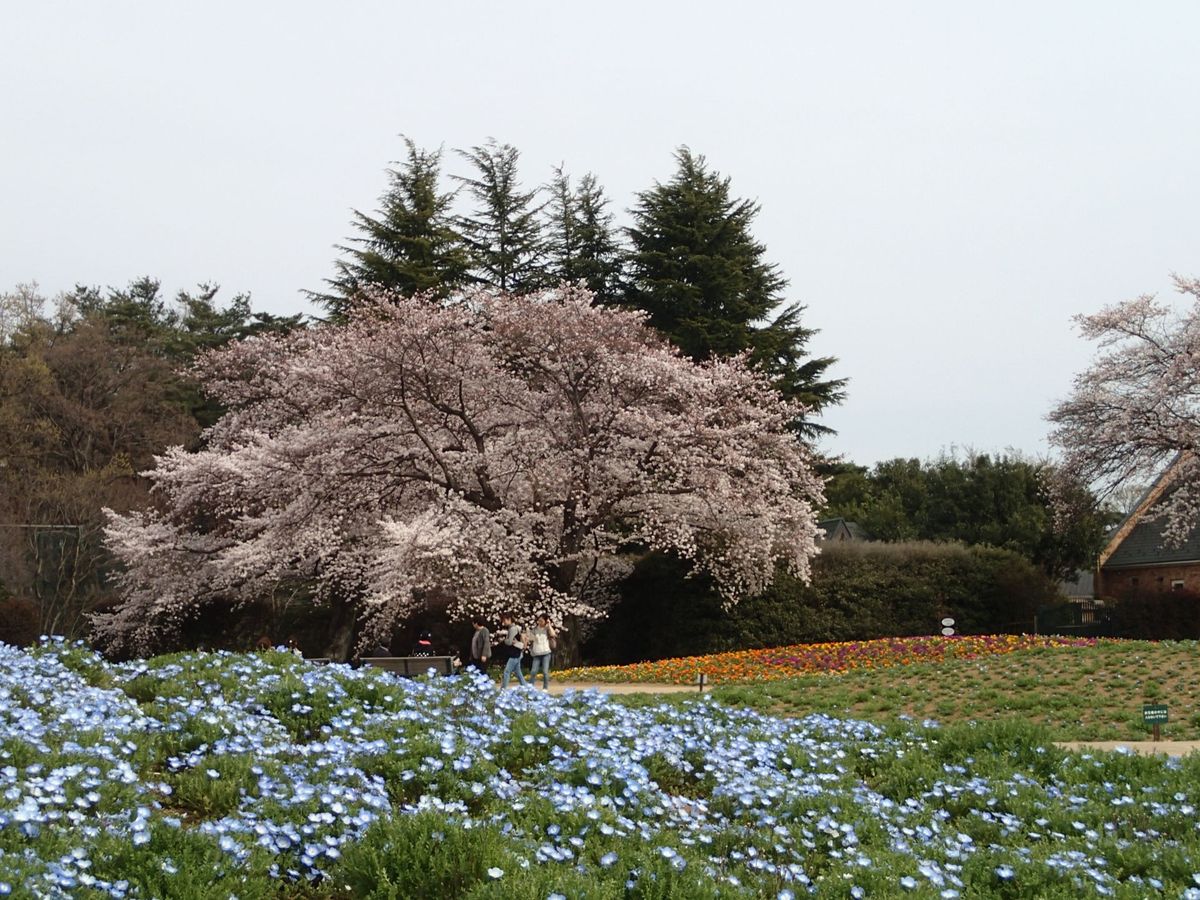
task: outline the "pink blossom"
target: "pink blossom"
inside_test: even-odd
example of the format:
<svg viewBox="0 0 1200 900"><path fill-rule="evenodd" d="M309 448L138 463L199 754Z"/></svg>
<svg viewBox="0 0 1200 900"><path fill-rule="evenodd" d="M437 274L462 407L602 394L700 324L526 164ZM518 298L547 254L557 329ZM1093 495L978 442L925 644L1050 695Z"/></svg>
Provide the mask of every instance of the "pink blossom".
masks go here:
<svg viewBox="0 0 1200 900"><path fill-rule="evenodd" d="M248 601L288 590L311 590L318 598L353 604L366 623L366 635L382 632L420 606L430 590L449 599L451 615L548 612L553 619L602 616L611 594L603 589L633 549L674 551L711 575L729 604L768 585L777 561L806 578L817 535L813 512L823 494L808 451L786 428L799 411L740 359L693 364L656 336L637 313L593 306L586 290L564 287L524 297L477 293L456 304L383 295L366 296L345 324L254 338L208 354L195 367L201 382L230 411L209 430L202 450L170 449L149 473L159 505L135 516L110 515L108 543L123 565L124 604L95 622L100 637L143 651L203 603Z"/></svg>

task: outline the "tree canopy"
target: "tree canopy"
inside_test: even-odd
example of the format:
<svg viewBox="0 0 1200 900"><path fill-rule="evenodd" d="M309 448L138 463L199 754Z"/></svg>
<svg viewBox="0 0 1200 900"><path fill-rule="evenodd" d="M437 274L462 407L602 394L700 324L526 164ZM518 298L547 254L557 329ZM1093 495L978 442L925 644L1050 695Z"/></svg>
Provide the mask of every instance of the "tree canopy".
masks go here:
<svg viewBox="0 0 1200 900"><path fill-rule="evenodd" d="M472 175L454 176L474 203L474 209L455 220L470 258L472 280L477 284L505 292L523 293L547 286L549 281L544 264L545 243L540 216L543 204L537 189L523 190L520 185L518 169L519 151L511 145L492 141L459 153L475 169Z"/></svg>
<svg viewBox="0 0 1200 900"><path fill-rule="evenodd" d="M101 542L104 506L124 511L144 506L148 499L146 484L137 474L153 465L154 455L172 444L193 444L202 426L216 419L219 411L179 369L200 351L252 333L294 326L298 320L251 313L248 297L240 295L223 307L216 303L217 288L210 284L167 300L155 279L140 278L123 288L80 288L51 302L31 284L0 296L0 310L8 311L0 335L0 525L0 569L6 590L32 607L39 633L83 634L88 612L111 597L110 559Z"/></svg>
<svg viewBox="0 0 1200 900"><path fill-rule="evenodd" d="M595 306L587 291L566 287L523 297L479 292L462 305L376 293L350 312L347 324L254 338L207 354L196 369L208 392L228 409L201 450L170 449L151 475L161 505L143 513L110 516L109 545L124 564L125 603L96 622L102 638L139 650L154 645L202 602L252 599L292 576L308 579L323 599L352 606L364 624L361 640L385 632L433 591L448 599L451 615L548 612L555 620L602 613L606 600L598 588L607 562L628 547L668 550L694 562L730 603L769 584L777 561L803 578L815 545L814 509L822 500L807 450L785 428L798 410L740 360L687 361L654 334L636 313Z"/></svg>
<svg viewBox="0 0 1200 900"><path fill-rule="evenodd" d="M929 462L900 458L881 462L872 469L846 464L835 466L827 486L828 504L824 516L839 516L859 523L874 539L886 541L924 540L961 542L970 545L986 545L1018 552L1053 578L1068 578L1076 569L1092 565L1112 517L1096 508L1065 525L1057 520L1048 481L1054 469L1046 464L1012 455L993 456L972 453L963 458L945 456ZM1077 484L1075 490L1086 495L1086 490Z"/></svg>
<svg viewBox="0 0 1200 900"><path fill-rule="evenodd" d="M704 158L683 147L676 154L678 169L672 180L638 193L631 227L619 230L599 178L589 173L575 181L559 166L546 185L522 187L517 148L494 140L457 152L469 171L449 174L457 190L441 190L441 154L420 150L406 138L407 160L389 173L390 183L375 217L355 211L353 226L357 234L343 248L330 295L312 294L338 317L359 291L376 286L406 297L423 290L448 299L470 284L508 293L530 292L564 282L584 284L599 303L622 305L647 311L652 325L695 361L746 353L756 368L772 377L783 395L808 407L792 425L806 439L830 431L816 420L821 410L844 399L846 380L827 376L836 358L814 356L808 348L815 331L805 323L806 307L785 297L786 280L751 231L759 204L733 197L729 179L709 169Z"/></svg>
<svg viewBox="0 0 1200 900"><path fill-rule="evenodd" d="M347 256L336 263L336 276L328 281L332 294L310 294L336 316L342 315L353 298L368 287L386 288L406 297L428 291L445 297L465 285L470 261L460 233L455 229L451 209L455 192L440 189L441 151L420 150L411 139L405 138L406 158L388 171L389 186L380 199L380 210L374 216L355 210L352 225L357 233L348 244L339 247Z"/></svg>
<svg viewBox="0 0 1200 900"><path fill-rule="evenodd" d="M1200 520L1200 322L1200 280L1174 276L1175 287L1188 299L1188 305L1178 313L1149 294L1076 318L1084 337L1096 343L1099 351L1091 366L1076 377L1072 394L1050 413L1052 443L1062 450L1061 484L1082 483L1093 486L1103 499L1125 484L1149 484L1173 463L1173 487L1156 513L1166 516L1165 537L1172 542L1183 541ZM1060 505L1067 513L1078 513L1077 499L1066 490L1058 490Z"/></svg>
<svg viewBox="0 0 1200 900"><path fill-rule="evenodd" d="M682 147L676 154L678 167L672 179L638 194L632 224L626 231L630 244L626 304L647 311L650 323L695 360L748 353L755 366L775 379L784 396L802 401L813 413L844 398L845 379L826 379L826 372L836 359L810 357L805 347L815 332L801 323L803 305L785 302L782 292L788 283L775 264L765 261L766 248L750 232L759 204L732 196L729 179L709 169L705 159ZM808 417L797 422L800 431L810 436L828 430Z"/></svg>

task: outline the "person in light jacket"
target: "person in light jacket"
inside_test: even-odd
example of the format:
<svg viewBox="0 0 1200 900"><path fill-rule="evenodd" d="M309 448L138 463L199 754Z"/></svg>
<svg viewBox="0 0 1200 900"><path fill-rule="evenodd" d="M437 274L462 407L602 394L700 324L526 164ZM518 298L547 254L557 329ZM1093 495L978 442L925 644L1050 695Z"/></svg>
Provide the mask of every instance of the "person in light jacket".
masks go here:
<svg viewBox="0 0 1200 900"><path fill-rule="evenodd" d="M530 630L530 651L532 658L530 677L530 681L535 683L537 674L540 668L542 674L544 691L548 689L551 654L556 647L556 633L550 623L548 615L544 613L537 616L535 627Z"/></svg>

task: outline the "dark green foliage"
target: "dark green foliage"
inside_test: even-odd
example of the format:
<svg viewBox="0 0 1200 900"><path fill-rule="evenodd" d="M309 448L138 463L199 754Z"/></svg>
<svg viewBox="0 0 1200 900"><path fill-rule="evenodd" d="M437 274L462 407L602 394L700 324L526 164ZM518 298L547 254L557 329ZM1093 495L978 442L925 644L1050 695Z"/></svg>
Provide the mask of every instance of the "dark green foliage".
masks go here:
<svg viewBox="0 0 1200 900"><path fill-rule="evenodd" d="M722 609L718 596L702 578L686 579L687 564L655 553L642 560L625 584L618 605L587 646L586 654L591 661L616 663L796 643L854 640L938 633L942 616L954 616L960 634L1032 632L1035 610L1056 596L1054 584L1019 555L1002 549L918 542L897 544L865 543L827 546L815 560L813 582L808 586L781 572L765 593L742 601L728 612Z"/></svg>
<svg viewBox="0 0 1200 900"><path fill-rule="evenodd" d="M0 642L15 646L26 646L35 642L40 635L40 619L36 605L24 598L3 595L3 587L0 585Z"/></svg>
<svg viewBox="0 0 1200 900"><path fill-rule="evenodd" d="M1046 486L1047 464L1012 455L971 454L964 459L946 456L930 462L897 458L877 464L872 470L846 463L830 467L825 517L841 517L858 523L873 539L887 541L910 540L951 541L1000 547L1019 553L1055 579L1070 577L1076 569L1092 566L1113 518L1100 510L1077 516L1068 522L1058 522ZM1080 503L1077 508L1095 508L1095 503Z"/></svg>
<svg viewBox="0 0 1200 900"><path fill-rule="evenodd" d="M32 297L23 327L0 346L0 522L12 527L0 528L0 563L8 590L17 597L10 640L19 640L32 612L36 632L80 636L88 626L87 614L112 599L111 561L103 545L104 507L123 512L148 504L148 487L139 477L168 446L195 442L202 428L215 422L221 411L187 376L185 368L202 351L254 334L298 327L302 316L281 318L252 312L247 295L239 295L223 308L216 303L217 286L206 284L167 300L157 280L144 276L124 288L79 287L60 299L55 315L45 315L46 298Z"/></svg>
<svg viewBox="0 0 1200 900"><path fill-rule="evenodd" d="M542 208L536 190L525 192L520 189L517 169L519 153L515 147L489 140L487 144L458 152L475 167L475 177L455 176L477 205L473 212L456 220L470 259L470 275L475 282L505 292L522 293L547 285L547 274L543 266L544 245L539 216Z"/></svg>
<svg viewBox="0 0 1200 900"><path fill-rule="evenodd" d="M162 295L160 281L145 276L134 280L125 288L106 288L80 285L66 298L68 306L79 316L67 324L67 331L89 322L103 323L112 339L119 344L133 346L171 360L187 362L205 350L261 333L286 332L303 325L304 314L283 317L252 311L249 294L236 294L224 308L216 304L219 284L200 283L195 293L180 290L172 302Z"/></svg>
<svg viewBox="0 0 1200 900"><path fill-rule="evenodd" d="M1101 612L1102 632L1105 636L1152 640L1192 640L1200 638L1200 595L1191 591L1166 591L1144 590L1131 593L1109 603Z"/></svg>
<svg viewBox="0 0 1200 900"><path fill-rule="evenodd" d="M845 379L824 379L833 358L811 358L804 350L814 331L801 325L802 305L786 303L781 293L787 283L776 265L765 262L766 247L754 239L749 229L760 208L756 203L731 197L729 179L708 170L704 157L694 155L685 147L676 152L678 170L671 180L638 194L638 203L632 211L634 223L627 231L631 246L628 263L629 283L623 302L648 312L651 323L690 357L697 360L729 356L748 351L756 366L778 378L783 394L804 401L815 412L844 398ZM808 436L829 430L806 418L796 426Z"/></svg>
<svg viewBox="0 0 1200 900"><path fill-rule="evenodd" d="M441 151L423 151L406 137L407 157L395 168L388 169L389 187L381 198L377 217L355 210L353 226L358 233L347 246L338 247L348 255L336 264L337 275L328 281L332 294L311 294L336 317L343 316L351 300L365 287L378 286L408 296L426 291L445 298L465 283L469 259L461 237L452 224L450 209L455 193L440 191Z"/></svg>
<svg viewBox="0 0 1200 900"><path fill-rule="evenodd" d="M583 282L600 304L616 302L621 269L621 249L617 243L612 223L614 217L607 209L609 202L594 176L590 173L582 177L577 186L572 186L569 176L559 167L549 188L551 197L546 207L546 270L550 281Z"/></svg>

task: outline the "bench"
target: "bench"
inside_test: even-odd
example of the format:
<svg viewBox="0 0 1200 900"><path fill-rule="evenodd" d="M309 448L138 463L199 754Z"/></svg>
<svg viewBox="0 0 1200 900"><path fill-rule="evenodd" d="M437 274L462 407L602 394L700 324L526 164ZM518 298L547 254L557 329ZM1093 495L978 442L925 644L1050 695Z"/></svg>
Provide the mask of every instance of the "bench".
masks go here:
<svg viewBox="0 0 1200 900"><path fill-rule="evenodd" d="M450 675L454 674L453 657L449 656L432 656L430 657L363 657L360 662L364 665L383 670L400 677L416 677L426 674L431 668L441 675Z"/></svg>

